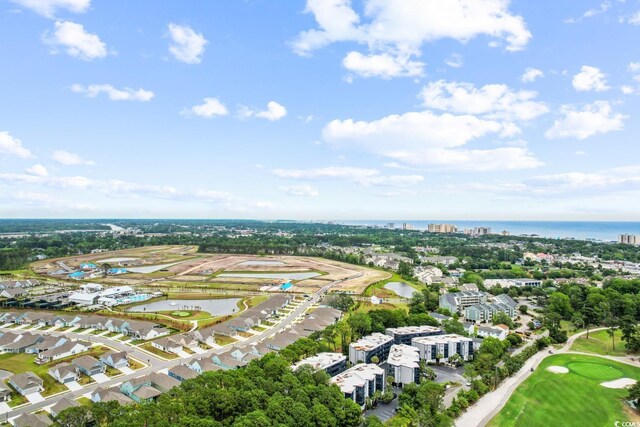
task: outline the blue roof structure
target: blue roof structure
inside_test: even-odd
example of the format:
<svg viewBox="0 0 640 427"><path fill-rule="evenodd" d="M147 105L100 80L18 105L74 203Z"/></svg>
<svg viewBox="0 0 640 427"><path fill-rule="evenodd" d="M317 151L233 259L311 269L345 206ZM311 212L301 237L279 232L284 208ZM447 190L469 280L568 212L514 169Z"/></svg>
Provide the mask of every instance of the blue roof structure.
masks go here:
<svg viewBox="0 0 640 427"><path fill-rule="evenodd" d="M69 277L75 278L78 277L83 277L85 273L84 273L80 271L76 271L76 272L69 274Z"/></svg>
<svg viewBox="0 0 640 427"><path fill-rule="evenodd" d="M281 285L280 289L283 290L287 290L294 286L293 285L291 282L287 282L282 285Z"/></svg>

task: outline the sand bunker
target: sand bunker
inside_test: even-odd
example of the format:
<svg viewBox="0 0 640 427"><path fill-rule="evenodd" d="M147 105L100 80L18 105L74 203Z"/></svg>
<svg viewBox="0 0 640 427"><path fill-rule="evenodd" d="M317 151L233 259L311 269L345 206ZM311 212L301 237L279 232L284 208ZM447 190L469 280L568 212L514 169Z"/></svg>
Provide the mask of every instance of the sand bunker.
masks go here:
<svg viewBox="0 0 640 427"><path fill-rule="evenodd" d="M625 388L636 383L636 380L629 378L620 378L620 379L604 382L603 382L599 385L601 385L608 388L616 389L620 389Z"/></svg>
<svg viewBox="0 0 640 427"><path fill-rule="evenodd" d="M559 366L550 366L546 369L549 371L553 373L560 374L564 374L569 372L569 369L565 367Z"/></svg>

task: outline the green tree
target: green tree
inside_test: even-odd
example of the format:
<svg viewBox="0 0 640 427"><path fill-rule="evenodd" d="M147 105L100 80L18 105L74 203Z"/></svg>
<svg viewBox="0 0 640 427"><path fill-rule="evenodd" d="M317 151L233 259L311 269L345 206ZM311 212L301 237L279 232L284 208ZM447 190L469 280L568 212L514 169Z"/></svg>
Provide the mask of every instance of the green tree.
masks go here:
<svg viewBox="0 0 640 427"><path fill-rule="evenodd" d="M371 332L371 319L367 313L361 312L355 312L350 315L347 320L348 325L351 329L352 335L355 339L359 338Z"/></svg>

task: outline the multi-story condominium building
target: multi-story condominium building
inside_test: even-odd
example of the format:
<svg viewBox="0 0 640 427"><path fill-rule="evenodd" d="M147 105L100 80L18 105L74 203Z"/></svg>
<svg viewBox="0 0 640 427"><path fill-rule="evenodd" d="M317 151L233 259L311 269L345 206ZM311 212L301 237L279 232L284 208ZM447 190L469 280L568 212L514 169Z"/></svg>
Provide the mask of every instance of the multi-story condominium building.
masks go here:
<svg viewBox="0 0 640 427"><path fill-rule="evenodd" d="M397 385L403 386L410 383L420 383L420 356L418 348L409 345L399 344L391 347L387 362L387 375L393 376L393 383Z"/></svg>
<svg viewBox="0 0 640 427"><path fill-rule="evenodd" d="M411 326L395 328L388 328L384 331L386 335L393 337L393 344L401 344L410 345L413 338L427 336L442 334L442 330L437 327L430 326L424 325L426 326Z"/></svg>
<svg viewBox="0 0 640 427"><path fill-rule="evenodd" d="M500 340L505 340L509 332L508 326L504 325L497 325L495 326L480 326L478 329L478 337L494 337Z"/></svg>
<svg viewBox="0 0 640 427"><path fill-rule="evenodd" d="M359 364L330 379L330 382L339 386L345 397L349 398L353 400L364 409L367 397L372 397L377 390L384 394L385 388L385 370L374 364Z"/></svg>
<svg viewBox="0 0 640 427"><path fill-rule="evenodd" d="M464 361L471 360L474 352L472 339L455 334L443 335L414 338L411 344L419 350L420 359L424 360L428 363L447 362L453 354L459 354Z"/></svg>
<svg viewBox="0 0 640 427"><path fill-rule="evenodd" d="M355 342L351 343L349 347L349 360L352 364L363 363L371 363L372 356L377 356L380 361L384 361L388 356L390 348L393 344L393 337L379 333L375 333L364 337Z"/></svg>
<svg viewBox="0 0 640 427"><path fill-rule="evenodd" d="M624 244L639 245L640 245L640 235L622 234L620 234L618 238L618 243Z"/></svg>
<svg viewBox="0 0 640 427"><path fill-rule="evenodd" d="M448 293L440 296L439 303L439 307L448 309L452 314L456 312L462 314L467 307L477 304L485 303L487 300L487 294L480 291L461 291L463 292Z"/></svg>
<svg viewBox="0 0 640 427"><path fill-rule="evenodd" d="M539 287L543 284L541 280L525 278L520 278L516 279L488 279L484 281L485 288L490 288L496 285L499 285L503 288L508 288L513 286L518 287L528 286L533 287Z"/></svg>
<svg viewBox="0 0 640 427"><path fill-rule="evenodd" d="M515 310L517 308L517 304L509 295L505 294L501 294L494 297L493 298L493 302L507 305L511 307Z"/></svg>
<svg viewBox="0 0 640 427"><path fill-rule="evenodd" d="M432 233L454 233L457 231L457 227L455 225L449 224L429 224L428 227L428 231Z"/></svg>
<svg viewBox="0 0 640 427"><path fill-rule="evenodd" d="M477 304L466 308L464 314L466 320L477 322L490 321L492 320L494 313L503 312L512 318L516 316L515 308L503 303L487 303L485 304Z"/></svg>
<svg viewBox="0 0 640 427"><path fill-rule="evenodd" d="M309 365L316 371L323 370L332 377L346 370L347 366L347 357L340 353L333 353L323 352L311 357L306 358L293 365L291 369L296 370L305 365Z"/></svg>

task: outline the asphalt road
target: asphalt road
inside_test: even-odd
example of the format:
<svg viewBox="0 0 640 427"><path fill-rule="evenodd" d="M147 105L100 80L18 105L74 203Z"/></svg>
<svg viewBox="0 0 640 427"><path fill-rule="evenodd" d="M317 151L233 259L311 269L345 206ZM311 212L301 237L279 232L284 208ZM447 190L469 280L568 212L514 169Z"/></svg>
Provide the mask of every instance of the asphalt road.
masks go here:
<svg viewBox="0 0 640 427"><path fill-rule="evenodd" d="M106 338L82 334L66 333L53 331L50 335L64 335L88 341L90 336L92 342L97 342L126 352L135 358L149 364L146 368L138 370L131 374L120 375L102 383L94 383L76 391L70 391L48 398L44 401L13 409L7 413L0 415L0 421L16 417L24 413L29 413L54 404L64 397L75 399L87 393L92 393L98 388L108 388L125 381L167 368L169 369L180 364L184 364L194 359L224 353L230 350L231 346L226 346L220 349L211 349L205 353L193 355L189 357L170 360L163 360L127 344ZM327 284L302 303L274 327L248 338L240 343L244 345L254 344L286 329L301 315L322 298L322 297L333 285L342 282L337 281Z"/></svg>

